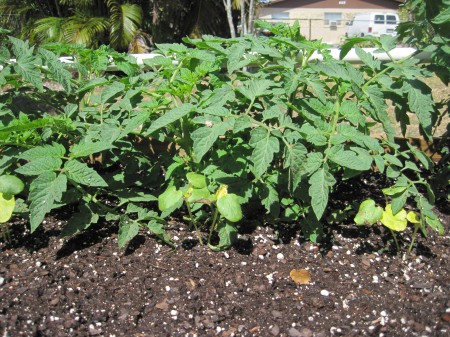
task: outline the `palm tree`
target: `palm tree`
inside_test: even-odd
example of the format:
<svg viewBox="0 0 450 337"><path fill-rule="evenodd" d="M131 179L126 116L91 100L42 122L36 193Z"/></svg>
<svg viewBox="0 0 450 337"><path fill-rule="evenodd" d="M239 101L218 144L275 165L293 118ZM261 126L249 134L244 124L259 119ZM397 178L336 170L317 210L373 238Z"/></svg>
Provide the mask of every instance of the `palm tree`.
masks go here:
<svg viewBox="0 0 450 337"><path fill-rule="evenodd" d="M13 18L20 22L21 34L17 34L24 38L29 38L32 43L59 42L82 44L93 48L101 43L108 43L117 50L127 50L129 44L137 33L142 23L143 15L142 8L137 4L119 0L27 0L23 1L7 0L0 0L0 12L2 12L2 24L9 27Z"/></svg>
<svg viewBox="0 0 450 337"><path fill-rule="evenodd" d="M122 3L118 0L108 0L104 1L88 0L59 0L59 4L63 6L71 15L67 17L61 16L50 16L36 21L33 26L30 33L30 40L37 43L46 42L60 42L82 44L91 47L95 47L102 43L108 43L117 50L127 50L129 44L135 36L142 22L143 13L139 5L128 3Z"/></svg>

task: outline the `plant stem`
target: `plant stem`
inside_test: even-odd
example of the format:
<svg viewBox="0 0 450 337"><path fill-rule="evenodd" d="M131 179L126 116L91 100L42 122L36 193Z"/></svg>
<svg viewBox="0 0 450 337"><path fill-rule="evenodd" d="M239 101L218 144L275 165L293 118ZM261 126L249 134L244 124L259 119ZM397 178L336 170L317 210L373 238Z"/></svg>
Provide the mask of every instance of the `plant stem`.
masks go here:
<svg viewBox="0 0 450 337"><path fill-rule="evenodd" d="M211 225L210 232L208 238L208 244L211 244L211 239L214 229L215 229L218 216L218 208L216 208L214 214L213 220Z"/></svg>
<svg viewBox="0 0 450 337"><path fill-rule="evenodd" d="M414 232L413 233L411 243L408 249L407 253L408 255L411 251L415 242L417 232L420 226L418 225L420 224L415 224Z"/></svg>
<svg viewBox="0 0 450 337"><path fill-rule="evenodd" d="M192 226L195 228L197 236L201 245L204 245L201 235L200 231L199 231L198 227L195 222L190 205L190 204L186 199L185 202L188 212L191 226Z"/></svg>
<svg viewBox="0 0 450 337"><path fill-rule="evenodd" d="M397 252L398 254L400 251L400 247L397 239L395 234L393 230L389 228L389 229L394 240L396 246Z"/></svg>

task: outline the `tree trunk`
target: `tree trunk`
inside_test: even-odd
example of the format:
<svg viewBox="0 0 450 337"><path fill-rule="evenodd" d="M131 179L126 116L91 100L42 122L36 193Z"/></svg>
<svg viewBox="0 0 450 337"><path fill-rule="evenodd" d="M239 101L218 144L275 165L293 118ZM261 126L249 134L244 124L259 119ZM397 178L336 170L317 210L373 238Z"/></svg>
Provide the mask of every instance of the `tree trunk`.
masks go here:
<svg viewBox="0 0 450 337"><path fill-rule="evenodd" d="M228 22L230 30L230 34L231 38L235 38L236 36L236 32L234 26L232 12L232 5L231 0L222 0L225 8L226 10Z"/></svg>
<svg viewBox="0 0 450 337"><path fill-rule="evenodd" d="M254 32L254 23L255 13L256 9L255 0L250 0L248 12L248 32L249 34L253 34Z"/></svg>
<svg viewBox="0 0 450 337"><path fill-rule="evenodd" d="M241 20L241 31L240 36L243 36L247 34L247 19L245 7L246 3L246 0L240 0L240 4Z"/></svg>

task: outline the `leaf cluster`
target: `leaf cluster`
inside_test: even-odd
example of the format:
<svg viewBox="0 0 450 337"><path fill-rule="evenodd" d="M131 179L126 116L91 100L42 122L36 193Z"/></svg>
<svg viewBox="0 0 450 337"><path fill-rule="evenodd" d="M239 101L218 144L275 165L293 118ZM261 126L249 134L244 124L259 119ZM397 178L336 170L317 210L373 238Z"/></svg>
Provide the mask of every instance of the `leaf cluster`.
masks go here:
<svg viewBox="0 0 450 337"><path fill-rule="evenodd" d="M158 44L156 57L145 59L142 68L126 55L116 53L104 47L94 51L75 46L54 45L36 50L25 42L11 38L11 50L3 47L0 51L0 83L11 87L0 95L0 153L0 174L17 174L24 180L32 232L37 229L46 215L54 209L72 205L79 210L63 228L63 235L73 235L100 221L113 221L119 224L119 245L123 246L143 229L169 244L173 244L165 231L169 214L185 218L195 226L206 223L211 232L219 232L219 249L230 247L238 225L255 218L253 213L265 215L262 220L271 223L300 222L304 234L309 240L318 241L322 235L330 197L338 181L375 169L391 178L394 186L392 213L398 213L408 198L413 198L419 207L429 209L427 225L438 228L438 219L430 214L435 195L421 173L423 168L432 172L434 164L418 149L411 147L404 152L395 142L394 127L398 122L404 134L409 126L409 113L417 115L423 137L431 137L438 113L429 88L421 79L430 73L417 66L417 62L411 57L382 63L365 50L355 47L363 63L360 67L332 58L326 45L319 41L308 41L291 29L275 26L278 35L268 37L250 37L224 39L206 35L199 39L184 38L185 44ZM389 54L396 44L395 37L383 36L375 42L380 50ZM387 114L388 100L395 102L395 122ZM342 56L362 39L350 39L343 47ZM382 128L384 137L374 138L370 132L375 128ZM57 58L70 53L72 64L63 64ZM60 85L59 89L47 88L48 80ZM116 66L117 73L105 73L106 67ZM321 61L310 60L315 53L323 56Z"/></svg>

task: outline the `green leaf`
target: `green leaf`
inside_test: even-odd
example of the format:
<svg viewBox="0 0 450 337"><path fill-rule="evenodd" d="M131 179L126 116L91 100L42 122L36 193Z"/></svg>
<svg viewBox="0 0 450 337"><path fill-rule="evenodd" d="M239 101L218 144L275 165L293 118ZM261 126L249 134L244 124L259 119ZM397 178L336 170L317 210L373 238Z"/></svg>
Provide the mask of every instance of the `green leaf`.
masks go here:
<svg viewBox="0 0 450 337"><path fill-rule="evenodd" d="M327 171L323 167L319 169L310 177L309 182L310 186L309 190L309 194L311 198L311 205L316 216L318 220L321 218L325 210L328 203L329 189L329 183L327 180Z"/></svg>
<svg viewBox="0 0 450 337"><path fill-rule="evenodd" d="M71 180L83 185L97 187L104 187L108 185L100 175L92 168L88 167L86 163L82 163L76 160L70 160L65 163L64 167L66 176Z"/></svg>
<svg viewBox="0 0 450 337"><path fill-rule="evenodd" d="M392 210L392 208L391 204L387 204L385 209L380 220L382 224L392 230L397 231L403 231L406 229L407 225L407 215L406 210L402 209L398 212L394 214Z"/></svg>
<svg viewBox="0 0 450 337"><path fill-rule="evenodd" d="M80 94L84 92L95 88L98 87L109 84L110 82L109 80L103 77L99 77L88 81L80 86L78 90L77 91L78 94Z"/></svg>
<svg viewBox="0 0 450 337"><path fill-rule="evenodd" d="M118 237L118 245L120 249L122 248L132 239L139 233L139 223L130 219L128 216L122 216L120 220L119 230Z"/></svg>
<svg viewBox="0 0 450 337"><path fill-rule="evenodd" d="M16 172L25 175L33 176L34 175L39 175L45 172L60 170L62 164L62 160L58 158L50 157L41 157L30 162L16 169Z"/></svg>
<svg viewBox="0 0 450 337"><path fill-rule="evenodd" d="M266 183L265 185L260 186L258 190L262 205L264 206L267 211L266 213L270 214L271 216L275 218L279 217L280 209L280 202L278 193L276 189L270 183Z"/></svg>
<svg viewBox="0 0 450 337"><path fill-rule="evenodd" d="M15 199L13 195L6 196L1 193L0 191L0 223L4 223L9 221L11 217L15 207Z"/></svg>
<svg viewBox="0 0 450 337"><path fill-rule="evenodd" d="M269 88L274 85L274 82L264 79L253 79L243 83L242 86L237 87L237 90L240 92L251 101L254 101L258 97L264 96L269 94L270 92Z"/></svg>
<svg viewBox="0 0 450 337"><path fill-rule="evenodd" d="M320 240L323 236L323 227L322 223L318 220L314 214L310 213L309 213L305 219L301 222L301 228L305 237L306 238L315 243L319 242Z"/></svg>
<svg viewBox="0 0 450 337"><path fill-rule="evenodd" d="M357 155L355 152L347 150L343 150L335 153L330 157L331 160L341 166L344 167L359 171L365 171L369 170L372 164L372 159L369 154L365 156Z"/></svg>
<svg viewBox="0 0 450 337"><path fill-rule="evenodd" d="M77 158L84 157L88 156L92 154L99 153L106 150L111 149L115 147L110 141L100 140L101 141L93 142L89 141L85 142L82 142L74 145L70 148L71 158Z"/></svg>
<svg viewBox="0 0 450 337"><path fill-rule="evenodd" d="M21 179L17 178L16 176L8 175L3 175L1 176L0 177L0 193L2 193L5 198L14 195L21 193L24 188L24 184Z"/></svg>
<svg viewBox="0 0 450 337"><path fill-rule="evenodd" d="M152 123L146 134L149 135L158 130L178 120L187 115L194 110L194 106L190 103L186 103L181 106L174 108L160 117Z"/></svg>
<svg viewBox="0 0 450 337"><path fill-rule="evenodd" d="M239 198L237 195L230 193L218 198L217 203L217 207L220 214L228 220L232 222L237 222L241 220L243 216L241 206L239 202Z"/></svg>
<svg viewBox="0 0 450 337"><path fill-rule="evenodd" d="M152 220L148 222L147 227L149 230L161 240L167 244L172 247L174 247L174 244L169 236L164 229L163 225L155 220Z"/></svg>
<svg viewBox="0 0 450 337"><path fill-rule="evenodd" d="M355 51L357 55L364 64L368 65L371 69L376 70L376 71L380 69L381 65L381 61L378 60L373 57L373 55L365 51L361 48L356 46Z"/></svg>
<svg viewBox="0 0 450 337"><path fill-rule="evenodd" d="M229 49L229 51L227 63L227 67L228 71L230 74L241 67L242 67L240 62L244 55L247 46L246 45L242 43L232 45Z"/></svg>
<svg viewBox="0 0 450 337"><path fill-rule="evenodd" d="M183 199L183 194L181 190L177 190L175 186L171 186L166 189L166 191L161 194L158 198L158 206L161 211L164 211L169 210L173 208L177 208L181 206Z"/></svg>
<svg viewBox="0 0 450 337"><path fill-rule="evenodd" d="M394 195L401 193L403 193L407 188L407 186L400 186L394 185L394 186L387 188L382 189L383 194L391 196Z"/></svg>
<svg viewBox="0 0 450 337"><path fill-rule="evenodd" d="M211 250L216 251L221 251L230 248L237 239L238 232L236 228L232 225L226 222L224 223L219 223L218 226L219 244L216 246L212 245L208 243L208 246Z"/></svg>
<svg viewBox="0 0 450 337"><path fill-rule="evenodd" d="M267 129L260 127L257 128L252 130L251 133L251 138L248 144L255 148L254 149L250 158L254 165L254 173L257 178L261 177L267 170L273 159L275 153L279 152L280 148L278 139L270 135L269 131Z"/></svg>
<svg viewBox="0 0 450 337"><path fill-rule="evenodd" d="M219 123L209 127L207 126L199 128L190 134L193 141L194 159L196 163L200 162L205 154L209 151L216 141L218 137L226 133L227 129L226 127L227 123Z"/></svg>
<svg viewBox="0 0 450 337"><path fill-rule="evenodd" d="M71 82L72 78L72 73L65 69L63 64L54 53L46 49L40 48L39 53L42 57L45 64L51 72L51 78L52 78L62 85L67 94L70 95L72 88Z"/></svg>
<svg viewBox="0 0 450 337"><path fill-rule="evenodd" d="M293 191L297 187L301 180L303 174L302 169L302 165L306 157L308 151L304 145L300 143L296 143L296 144L292 146L286 147L286 155L284 163L284 168L289 168L289 179L290 185Z"/></svg>
<svg viewBox="0 0 450 337"><path fill-rule="evenodd" d="M32 84L41 92L43 91L43 83L38 65L41 65L41 60L37 57L33 55L34 48L28 46L28 43L12 37L9 37L10 42L13 44L13 48L16 56L16 61L13 66L14 69L18 74L22 76L24 80L29 82Z"/></svg>
<svg viewBox="0 0 450 337"><path fill-rule="evenodd" d="M30 191L28 199L31 203L30 208L30 216L31 232L33 233L43 220L46 214L59 205L56 204L61 201L62 195L66 190L67 186L67 179L65 175L61 175L57 176L56 173L47 171L38 176L30 185Z"/></svg>
<svg viewBox="0 0 450 337"><path fill-rule="evenodd" d="M368 200L363 201L360 206L358 212L354 218L354 222L358 225L372 225L378 221L382 218L383 210L381 207L375 205L375 201L371 199L366 199Z"/></svg>
<svg viewBox="0 0 450 337"><path fill-rule="evenodd" d="M434 101L431 94L431 89L422 82L418 80L411 80L404 83L403 88L408 94L408 103L410 108L412 112L416 114L420 124L427 137L430 138L432 137L432 133L433 121L434 117L433 115L435 112L433 108L434 106Z"/></svg>
<svg viewBox="0 0 450 337"><path fill-rule="evenodd" d="M188 182L193 188L198 189L206 188L207 186L206 178L204 175L192 172L190 172L186 174L186 179L187 177Z"/></svg>
<svg viewBox="0 0 450 337"><path fill-rule="evenodd" d="M447 7L442 7L441 11L431 20L434 24L439 24L437 25L445 24L449 22L450 22L450 7L448 7L448 2L446 3ZM445 4L445 0L443 3Z"/></svg>
<svg viewBox="0 0 450 337"><path fill-rule="evenodd" d="M75 235L89 228L93 224L97 223L99 219L99 214L93 213L91 209L85 204L81 204L79 207L79 211L72 216L67 223L63 228L61 232L61 237L66 237Z"/></svg>
<svg viewBox="0 0 450 337"><path fill-rule="evenodd" d="M437 231L439 235L443 235L444 233L444 227L441 221L436 217L430 217L426 216L425 218L426 222L433 230Z"/></svg>
<svg viewBox="0 0 450 337"><path fill-rule="evenodd" d="M31 161L45 157L50 158L60 158L64 156L66 152L65 148L62 144L54 143L51 145L46 145L38 147L33 148L26 151L19 155L20 159Z"/></svg>
<svg viewBox="0 0 450 337"><path fill-rule="evenodd" d="M118 94L124 93L125 89L125 84L124 84L120 82L113 82L113 83L107 86L102 90L101 95L100 102L101 104L105 104L109 100Z"/></svg>
<svg viewBox="0 0 450 337"><path fill-rule="evenodd" d="M211 194L207 188L205 187L203 188L193 188L188 198L187 197L187 201L191 203L200 202L205 201L210 199Z"/></svg>

